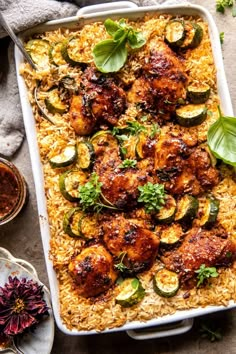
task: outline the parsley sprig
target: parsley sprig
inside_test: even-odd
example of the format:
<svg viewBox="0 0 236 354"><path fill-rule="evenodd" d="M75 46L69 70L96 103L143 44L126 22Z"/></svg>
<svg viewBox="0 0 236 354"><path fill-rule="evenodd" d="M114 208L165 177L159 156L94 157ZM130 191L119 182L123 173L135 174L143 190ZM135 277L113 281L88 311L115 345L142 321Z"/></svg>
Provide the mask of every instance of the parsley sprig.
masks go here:
<svg viewBox="0 0 236 354"><path fill-rule="evenodd" d="M125 255L126 257L127 252L125 251L121 252L119 255L120 261L119 263L115 265L115 268L119 270L121 272L123 272L127 270L128 269L123 262Z"/></svg>
<svg viewBox="0 0 236 354"><path fill-rule="evenodd" d="M215 323L211 323L208 321L209 322L201 323L200 331L201 335L202 338L206 338L210 340L212 342L223 339L222 338L222 329L217 327Z"/></svg>
<svg viewBox="0 0 236 354"><path fill-rule="evenodd" d="M234 3L234 0L216 0L216 10L219 12L223 13L225 12L225 8L232 7Z"/></svg>
<svg viewBox="0 0 236 354"><path fill-rule="evenodd" d="M156 212L160 210L161 208L165 203L165 196L164 185L162 184L153 184L149 182L143 186L139 186L138 189L140 191L140 195L138 199L138 202L144 203L145 210L147 213Z"/></svg>
<svg viewBox="0 0 236 354"><path fill-rule="evenodd" d="M78 193L79 191L79 197L81 206L84 211L91 209L95 211L96 212L100 212L103 207L113 209L118 209L110 204L103 195L101 190L102 184L99 180L99 176L94 172L93 172L90 177L89 181L87 182L83 185L79 186ZM108 205L105 205L105 204L101 202L101 198L102 198L108 202Z"/></svg>
<svg viewBox="0 0 236 354"><path fill-rule="evenodd" d="M106 19L104 23L107 33L113 38L104 40L95 45L93 52L94 61L96 66L101 72L105 73L112 72L116 72L120 70L126 62L128 54L127 43L131 49L137 49L142 47L146 42L146 40L142 33L134 30L133 28L126 23L125 19L120 19L118 23L110 19Z"/></svg>
<svg viewBox="0 0 236 354"><path fill-rule="evenodd" d="M118 167L123 169L128 168L135 168L137 163L137 161L132 159L125 159Z"/></svg>
<svg viewBox="0 0 236 354"><path fill-rule="evenodd" d="M202 264L199 269L194 272L198 274L197 277L198 281L197 286L198 287L206 281L204 280L206 280L211 277L218 277L219 275L215 267L206 267L205 264Z"/></svg>

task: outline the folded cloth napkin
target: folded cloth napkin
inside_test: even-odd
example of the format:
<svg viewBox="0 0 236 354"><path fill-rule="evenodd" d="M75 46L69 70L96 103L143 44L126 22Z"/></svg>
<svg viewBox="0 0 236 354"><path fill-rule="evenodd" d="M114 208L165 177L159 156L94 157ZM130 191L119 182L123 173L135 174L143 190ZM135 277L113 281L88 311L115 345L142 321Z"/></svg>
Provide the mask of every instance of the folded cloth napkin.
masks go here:
<svg viewBox="0 0 236 354"><path fill-rule="evenodd" d="M0 155L11 157L17 150L20 146L24 138L24 128L21 108L16 78L13 50L13 43L7 38L7 34L0 25L0 45L1 49L0 54ZM93 0L86 1L80 0L57 1L51 0L42 0L38 1L32 0L0 0L0 10L7 21L15 33L19 32L38 24L52 19L56 19L75 15L80 6L91 5L97 3L110 2L106 0L97 1ZM173 0L131 0L140 6L163 4L177 4L181 1Z"/></svg>

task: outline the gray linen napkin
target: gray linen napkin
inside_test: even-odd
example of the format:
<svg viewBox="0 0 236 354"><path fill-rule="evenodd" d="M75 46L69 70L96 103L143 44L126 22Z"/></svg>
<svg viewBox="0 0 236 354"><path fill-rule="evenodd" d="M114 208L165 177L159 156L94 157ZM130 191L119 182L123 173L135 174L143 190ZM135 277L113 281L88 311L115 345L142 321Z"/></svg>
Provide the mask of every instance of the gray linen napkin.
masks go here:
<svg viewBox="0 0 236 354"><path fill-rule="evenodd" d="M13 43L6 37L7 35L0 26L0 59L0 155L11 157L17 150L20 146L24 138L24 128L21 108L16 78L13 49ZM80 6L91 5L91 4L109 2L108 0L102 1L91 0L87 1L79 0L74 0L75 5L72 2L48 0L42 0L38 1L32 0L0 0L0 10L9 24L16 33L48 20L61 18L75 15ZM142 6L171 3L180 3L180 1L174 0L131 0L140 6Z"/></svg>

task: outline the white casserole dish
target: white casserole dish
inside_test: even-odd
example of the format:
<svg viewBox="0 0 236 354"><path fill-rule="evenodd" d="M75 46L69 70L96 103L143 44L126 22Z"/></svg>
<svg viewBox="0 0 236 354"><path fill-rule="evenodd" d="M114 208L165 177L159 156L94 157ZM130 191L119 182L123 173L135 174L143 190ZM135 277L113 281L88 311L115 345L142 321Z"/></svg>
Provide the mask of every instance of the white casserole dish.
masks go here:
<svg viewBox="0 0 236 354"><path fill-rule="evenodd" d="M126 1L87 7L83 8L79 11L77 16L60 20L51 21L26 31L19 36L23 40L33 34L56 29L59 27L66 27L71 28L81 26L88 23L105 20L108 16L114 19L125 17L134 20L141 17L148 12L188 15L199 15L208 23L214 59L217 72L217 78L218 92L221 102L222 109L226 115L233 116L233 110L225 75L219 38L219 34L213 19L209 12L202 7L194 5L147 7L137 8L135 4ZM51 292L53 309L56 322L60 330L69 335L85 335L98 333L95 331L84 331L68 330L62 322L60 315L59 292L56 275L52 263L49 259L49 245L50 235L46 205L46 201L44 189L44 181L39 152L36 135L35 122L33 115L31 106L28 100L28 95L24 80L19 74L19 69L20 65L24 60L22 55L18 48L15 48L16 69L25 126L31 159L37 199L40 227ZM192 325L192 318L213 312L236 307L235 303L232 300L227 307L221 306L212 306L182 311L178 311L174 314L155 319L150 320L144 323L136 321L131 322L121 327L104 331L102 332L127 331L132 338L139 339L147 339L183 333L190 329ZM139 329L160 325L163 327L155 332L153 328L145 333L140 333ZM162 325L171 324L171 328L169 330ZM137 334L134 329L138 330Z"/></svg>

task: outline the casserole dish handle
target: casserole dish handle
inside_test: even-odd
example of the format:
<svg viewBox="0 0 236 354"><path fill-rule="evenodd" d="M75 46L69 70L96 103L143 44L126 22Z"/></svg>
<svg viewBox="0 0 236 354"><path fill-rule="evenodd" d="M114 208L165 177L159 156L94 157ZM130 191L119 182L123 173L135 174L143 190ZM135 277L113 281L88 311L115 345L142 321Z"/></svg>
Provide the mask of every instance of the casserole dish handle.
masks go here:
<svg viewBox="0 0 236 354"><path fill-rule="evenodd" d="M138 6L134 3L130 1L116 1L114 2L97 4L83 7L78 10L77 15L78 16L84 15L87 14L94 14L100 12L112 11L116 10L120 10L130 8L137 8Z"/></svg>
<svg viewBox="0 0 236 354"><path fill-rule="evenodd" d="M188 318L190 319L185 319L181 321L170 323L170 324L151 327L149 327L145 329L139 330L130 330L126 331L127 335L133 339L138 340L154 339L157 338L168 337L176 335L182 334L188 331L192 328L194 322L193 318Z"/></svg>

